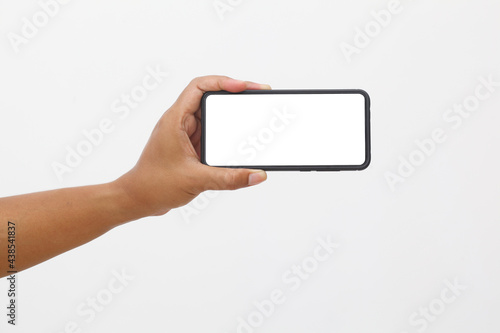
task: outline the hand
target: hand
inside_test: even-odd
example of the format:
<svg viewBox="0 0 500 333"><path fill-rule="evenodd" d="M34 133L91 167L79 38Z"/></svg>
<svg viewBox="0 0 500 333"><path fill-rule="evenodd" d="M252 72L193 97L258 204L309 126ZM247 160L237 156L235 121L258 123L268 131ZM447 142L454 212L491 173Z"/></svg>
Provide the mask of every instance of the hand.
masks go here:
<svg viewBox="0 0 500 333"><path fill-rule="evenodd" d="M200 104L204 92L224 90L231 92L237 92L248 90L271 89L268 85L259 84L251 82L237 80L221 76L207 76L193 79L169 110L166 111L158 122L139 160L133 169L114 182L126 192L139 215L144 216L165 214L171 209L185 205L205 190L232 190L258 184L266 180L267 176L265 172L261 170L220 168L207 166L200 162L201 112Z"/></svg>

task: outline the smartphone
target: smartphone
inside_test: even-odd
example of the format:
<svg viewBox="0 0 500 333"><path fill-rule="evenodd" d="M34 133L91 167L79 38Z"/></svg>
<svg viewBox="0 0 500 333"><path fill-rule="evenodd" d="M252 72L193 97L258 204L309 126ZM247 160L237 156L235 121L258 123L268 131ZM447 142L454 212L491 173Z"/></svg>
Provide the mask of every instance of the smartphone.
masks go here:
<svg viewBox="0 0 500 333"><path fill-rule="evenodd" d="M291 171L326 171L359 170L367 168L370 162L370 97L364 90L256 90L237 93L222 91L204 93L201 103L201 160L204 164L217 167L262 169L268 171L276 170Z"/></svg>

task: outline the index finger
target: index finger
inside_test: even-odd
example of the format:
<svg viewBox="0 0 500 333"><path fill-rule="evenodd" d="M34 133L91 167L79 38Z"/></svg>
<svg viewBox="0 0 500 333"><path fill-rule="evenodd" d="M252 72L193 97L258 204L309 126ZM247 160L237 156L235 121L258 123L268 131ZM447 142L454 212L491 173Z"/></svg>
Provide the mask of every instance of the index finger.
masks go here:
<svg viewBox="0 0 500 333"><path fill-rule="evenodd" d="M186 114L193 114L199 110L203 94L208 91L218 91L223 90L231 92L240 92L246 90L251 90L270 89L270 86L266 84L261 84L253 82L233 79L226 76L206 76L193 79L180 95L175 103L177 111Z"/></svg>

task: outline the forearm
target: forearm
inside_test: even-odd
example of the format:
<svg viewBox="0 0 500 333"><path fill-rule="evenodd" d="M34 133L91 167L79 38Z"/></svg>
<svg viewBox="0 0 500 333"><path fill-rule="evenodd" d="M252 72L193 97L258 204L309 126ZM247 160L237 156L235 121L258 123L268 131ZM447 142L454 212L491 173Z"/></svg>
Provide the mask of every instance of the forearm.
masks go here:
<svg viewBox="0 0 500 333"><path fill-rule="evenodd" d="M7 245L8 235L8 221L15 223L15 243L16 247L15 270L19 271L33 266L57 255L86 243L110 230L116 226L142 217L146 215L117 183L113 182L105 184L63 189L9 197L0 199L0 277L6 276L8 269Z"/></svg>

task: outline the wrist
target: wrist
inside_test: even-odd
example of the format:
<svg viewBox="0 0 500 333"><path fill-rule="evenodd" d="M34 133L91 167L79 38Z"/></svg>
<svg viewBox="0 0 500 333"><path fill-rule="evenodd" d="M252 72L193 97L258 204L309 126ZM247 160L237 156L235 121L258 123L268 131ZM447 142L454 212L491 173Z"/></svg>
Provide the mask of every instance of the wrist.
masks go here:
<svg viewBox="0 0 500 333"><path fill-rule="evenodd" d="M133 220L139 219L144 217L162 215L168 212L170 209L158 209L157 207L153 207L147 198L141 194L141 189L137 186L137 182L132 179L129 174L126 174L110 183L109 184L115 194L115 201L118 208L124 215L127 222Z"/></svg>

